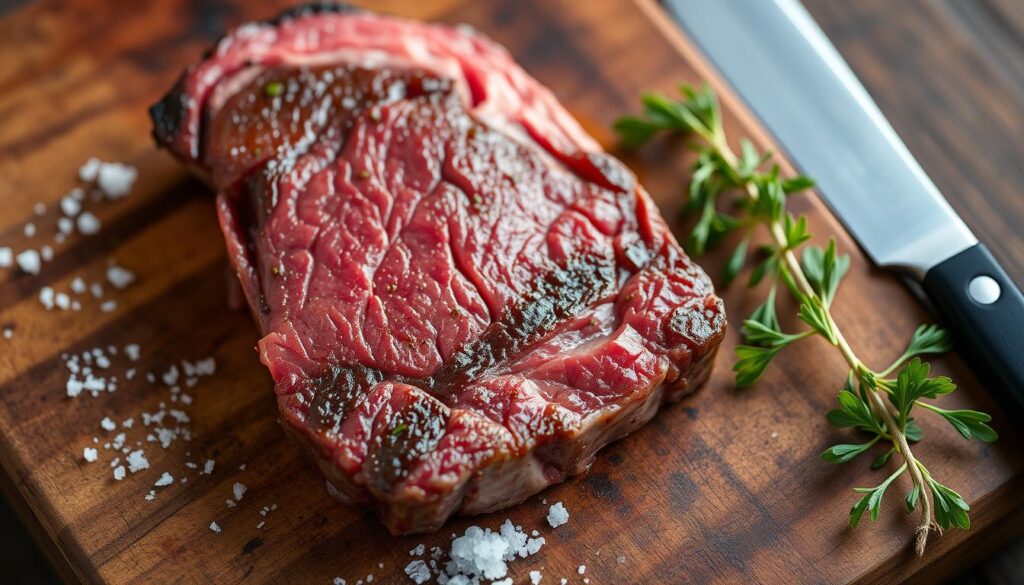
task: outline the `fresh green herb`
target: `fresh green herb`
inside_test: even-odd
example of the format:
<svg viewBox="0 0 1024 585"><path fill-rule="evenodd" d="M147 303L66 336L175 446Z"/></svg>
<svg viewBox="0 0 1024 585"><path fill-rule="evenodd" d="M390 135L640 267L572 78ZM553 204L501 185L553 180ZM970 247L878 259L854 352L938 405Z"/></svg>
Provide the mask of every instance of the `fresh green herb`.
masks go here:
<svg viewBox="0 0 1024 585"><path fill-rule="evenodd" d="M284 84L279 81L273 81L267 83L264 87L264 92L266 96L271 98L281 96L284 90Z"/></svg>
<svg viewBox="0 0 1024 585"><path fill-rule="evenodd" d="M913 335L905 351L886 370L872 370L857 357L833 318L831 308L850 264L848 256L839 254L835 241L830 239L824 248L807 243L811 238L806 218L786 212L787 195L815 186L813 180L802 176L782 178L770 152L760 153L751 141L741 138L739 156L728 145L716 96L706 85L699 88L682 85L678 99L650 93L642 97L643 114L620 118L614 126L626 147L639 147L664 131L693 135L697 153L689 186L685 212L697 219L684 247L695 256L735 235L741 239L723 269L725 284L737 278L753 257L759 258L751 270L748 286L769 282L768 297L743 324L744 344L738 346L734 369L737 387L750 386L760 379L781 349L809 337L819 337L837 349L848 365L847 380L837 397L838 407L825 415L833 425L866 434L865 442L833 445L821 454L823 460L834 463L849 462L881 445L886 449L871 462L872 469L884 468L898 454L900 466L878 486L853 490L863 495L850 511L849 524L855 528L866 511L875 521L885 492L896 479L907 473L912 481L904 500L909 513L921 508L921 521L917 528L916 551L922 555L932 526L969 528L968 506L956 492L936 481L911 450L911 444L921 440L924 433L912 415L920 408L942 417L964 437L989 442L998 439L987 414L970 410L945 410L928 401L956 390L950 378L930 375L930 366L919 356L949 351L951 344L948 334L936 325L922 325ZM781 284L799 303L797 314L807 328L798 332L783 332L776 313L776 296ZM772 243L748 254L752 230L765 227ZM733 199L729 214L719 210L725 197Z"/></svg>
<svg viewBox="0 0 1024 585"><path fill-rule="evenodd" d="M393 428L391 432L391 437L396 437L404 432L408 429L408 425L404 423L400 423Z"/></svg>

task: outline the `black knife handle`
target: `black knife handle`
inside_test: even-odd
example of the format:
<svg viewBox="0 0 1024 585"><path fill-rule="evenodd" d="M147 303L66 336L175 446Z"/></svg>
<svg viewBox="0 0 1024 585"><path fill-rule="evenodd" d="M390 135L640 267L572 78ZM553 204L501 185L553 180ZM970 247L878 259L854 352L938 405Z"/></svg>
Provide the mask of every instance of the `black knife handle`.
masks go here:
<svg viewBox="0 0 1024 585"><path fill-rule="evenodd" d="M983 244L979 243L931 268L926 274L923 283L924 290L936 306L940 316L951 328L958 345L972 361L980 378L996 384L990 390L1010 416L1016 426L1024 429L1024 296Z"/></svg>

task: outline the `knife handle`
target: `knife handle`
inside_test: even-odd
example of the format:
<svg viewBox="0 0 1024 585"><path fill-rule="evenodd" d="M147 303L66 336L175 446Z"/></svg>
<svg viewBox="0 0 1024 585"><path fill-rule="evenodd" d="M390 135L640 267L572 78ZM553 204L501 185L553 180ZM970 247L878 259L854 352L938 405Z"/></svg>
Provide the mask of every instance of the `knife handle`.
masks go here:
<svg viewBox="0 0 1024 585"><path fill-rule="evenodd" d="M1024 296L983 244L979 243L931 268L924 277L923 288L938 310L940 316L951 328L959 347L967 353L980 377L996 384L989 390L1007 411L1016 426L1024 429L1024 326Z"/></svg>

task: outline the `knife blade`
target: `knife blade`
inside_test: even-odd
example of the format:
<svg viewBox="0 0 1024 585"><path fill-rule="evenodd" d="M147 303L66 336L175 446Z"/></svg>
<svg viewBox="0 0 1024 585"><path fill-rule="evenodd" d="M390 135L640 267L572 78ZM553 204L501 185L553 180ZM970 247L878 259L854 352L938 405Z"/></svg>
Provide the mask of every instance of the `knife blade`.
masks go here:
<svg viewBox="0 0 1024 585"><path fill-rule="evenodd" d="M969 353L976 370L995 383L994 393L1019 426L1024 412L1024 296L985 247L957 215L908 150L834 46L798 0L664 0L667 10L696 42L775 137L797 167L816 180L823 199L873 261L880 266L905 272L917 279L943 319L950 325L960 346Z"/></svg>

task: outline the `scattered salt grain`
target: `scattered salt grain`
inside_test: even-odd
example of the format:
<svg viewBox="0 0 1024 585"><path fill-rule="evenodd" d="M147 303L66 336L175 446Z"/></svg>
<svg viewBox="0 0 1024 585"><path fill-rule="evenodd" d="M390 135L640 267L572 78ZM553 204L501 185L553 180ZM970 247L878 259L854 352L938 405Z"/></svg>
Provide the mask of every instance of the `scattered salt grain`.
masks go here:
<svg viewBox="0 0 1024 585"><path fill-rule="evenodd" d="M235 501L240 501L244 495L247 489L246 486L238 482L234 483L232 490Z"/></svg>
<svg viewBox="0 0 1024 585"><path fill-rule="evenodd" d="M236 506L236 502L234 500L228 499L224 501L227 508L233 508Z"/></svg>
<svg viewBox="0 0 1024 585"><path fill-rule="evenodd" d="M115 468L113 472L113 476L115 480L119 481L124 479L126 475L126 471L124 465L120 465Z"/></svg>
<svg viewBox="0 0 1024 585"><path fill-rule="evenodd" d="M116 309L117 305L116 301L112 300L104 301L100 306L100 310L105 313L109 313L114 311Z"/></svg>
<svg viewBox="0 0 1024 585"><path fill-rule="evenodd" d="M55 295L54 291L51 287L45 286L39 290L39 300L43 307L48 310L52 309L54 305L54 299Z"/></svg>
<svg viewBox="0 0 1024 585"><path fill-rule="evenodd" d="M75 277L70 284L70 288L73 293L78 294L83 294L87 289L86 285L84 281L81 277Z"/></svg>
<svg viewBox="0 0 1024 585"><path fill-rule="evenodd" d="M71 303L70 297L65 293L56 293L54 300L55 305L62 310L69 310Z"/></svg>
<svg viewBox="0 0 1024 585"><path fill-rule="evenodd" d="M98 171L97 184L102 191L110 198L120 198L129 194L138 176L137 170L133 167L122 163L115 162L111 163L101 163Z"/></svg>
<svg viewBox="0 0 1024 585"><path fill-rule="evenodd" d="M52 247L48 245L45 245L40 248L40 255L42 260L48 262L52 260L54 256L54 252Z"/></svg>
<svg viewBox="0 0 1024 585"><path fill-rule="evenodd" d="M216 523L218 522L212 521L209 526L210 530L214 532L215 533L221 533L221 527Z"/></svg>
<svg viewBox="0 0 1024 585"><path fill-rule="evenodd" d="M8 247L0 247L0 267L5 268L12 266L14 260L12 248Z"/></svg>
<svg viewBox="0 0 1024 585"><path fill-rule="evenodd" d="M125 354L130 360L134 362L139 360L140 356L140 348L139 344L133 344L129 344L124 347Z"/></svg>
<svg viewBox="0 0 1024 585"><path fill-rule="evenodd" d="M154 484L155 487L164 487L172 484L174 480L172 475L168 472L164 472L158 480Z"/></svg>
<svg viewBox="0 0 1024 585"><path fill-rule="evenodd" d="M41 216L45 215L46 209L46 205L41 202L37 202L33 207L34 212L37 216Z"/></svg>
<svg viewBox="0 0 1024 585"><path fill-rule="evenodd" d="M209 458L204 464L203 473L207 475L211 475L215 465L215 461Z"/></svg>
<svg viewBox="0 0 1024 585"><path fill-rule="evenodd" d="M169 369L163 374L161 378L164 383L169 386L173 386L177 381L179 376L179 372L177 366L172 365L170 369Z"/></svg>
<svg viewBox="0 0 1024 585"><path fill-rule="evenodd" d="M22 252L17 255L15 260L18 266L26 273L35 275L39 273L41 265L41 260L38 252L32 249L29 249Z"/></svg>
<svg viewBox="0 0 1024 585"><path fill-rule="evenodd" d="M568 512L562 502L557 502L549 508L549 511L547 517L547 521L552 528L556 528L567 523L569 516Z"/></svg>
<svg viewBox="0 0 1024 585"><path fill-rule="evenodd" d="M98 453L97 449L89 447L85 447L83 451L83 458L88 462L95 462L98 458Z"/></svg>
<svg viewBox="0 0 1024 585"><path fill-rule="evenodd" d="M72 218L78 214L81 210L81 205L80 201L69 195L62 198L60 202L60 207L63 214L68 218Z"/></svg>
<svg viewBox="0 0 1024 585"><path fill-rule="evenodd" d="M3 338L6 339L12 339L13 337L13 330L9 327L5 327L2 332Z"/></svg>
<svg viewBox="0 0 1024 585"><path fill-rule="evenodd" d="M542 575L540 571L532 570L529 574L531 585L538 585L542 579Z"/></svg>
<svg viewBox="0 0 1024 585"><path fill-rule="evenodd" d="M143 498L147 501L152 501L156 498L156 494L154 490L150 490L146 496Z"/></svg>
<svg viewBox="0 0 1024 585"><path fill-rule="evenodd" d="M112 431L116 429L116 423L108 417L104 417L101 421L100 425L104 430L108 431Z"/></svg>
<svg viewBox="0 0 1024 585"><path fill-rule="evenodd" d="M107 268L106 274L107 280L114 288L121 290L127 288L135 279L135 275L130 271L116 265L112 265Z"/></svg>
<svg viewBox="0 0 1024 585"><path fill-rule="evenodd" d="M23 229L24 236L30 238L35 236L36 232L36 227L34 223L28 222L30 223L26 223Z"/></svg>
<svg viewBox="0 0 1024 585"><path fill-rule="evenodd" d="M99 232L102 225L99 219L89 211L86 211L77 217L77 225L79 232L85 235L93 235Z"/></svg>
<svg viewBox="0 0 1024 585"><path fill-rule="evenodd" d="M577 571L579 575L584 575L586 570L586 566L584 565L580 565Z"/></svg>
<svg viewBox="0 0 1024 585"><path fill-rule="evenodd" d="M136 450L129 453L127 459L129 470L133 473L149 468L149 463L145 456L144 452L141 450Z"/></svg>
<svg viewBox="0 0 1024 585"><path fill-rule="evenodd" d="M93 297L97 299L101 298L103 296L104 292L102 285L99 283L93 283L88 287Z"/></svg>
<svg viewBox="0 0 1024 585"><path fill-rule="evenodd" d="M332 582L332 585L346 585L346 580L340 577L335 577Z"/></svg>
<svg viewBox="0 0 1024 585"><path fill-rule="evenodd" d="M79 178L84 182L92 182L96 180L102 164L100 160L94 157L90 157L79 169Z"/></svg>
<svg viewBox="0 0 1024 585"><path fill-rule="evenodd" d="M65 236L70 235L74 229L74 221L71 219L66 217L62 217L58 219L57 224L58 233Z"/></svg>
<svg viewBox="0 0 1024 585"><path fill-rule="evenodd" d="M418 585L425 583L431 579L431 571L425 562L421 560L414 560L405 567L405 572L412 581Z"/></svg>
<svg viewBox="0 0 1024 585"><path fill-rule="evenodd" d="M415 548L410 550L409 553L410 556L422 556L425 551L425 544L418 544Z"/></svg>

